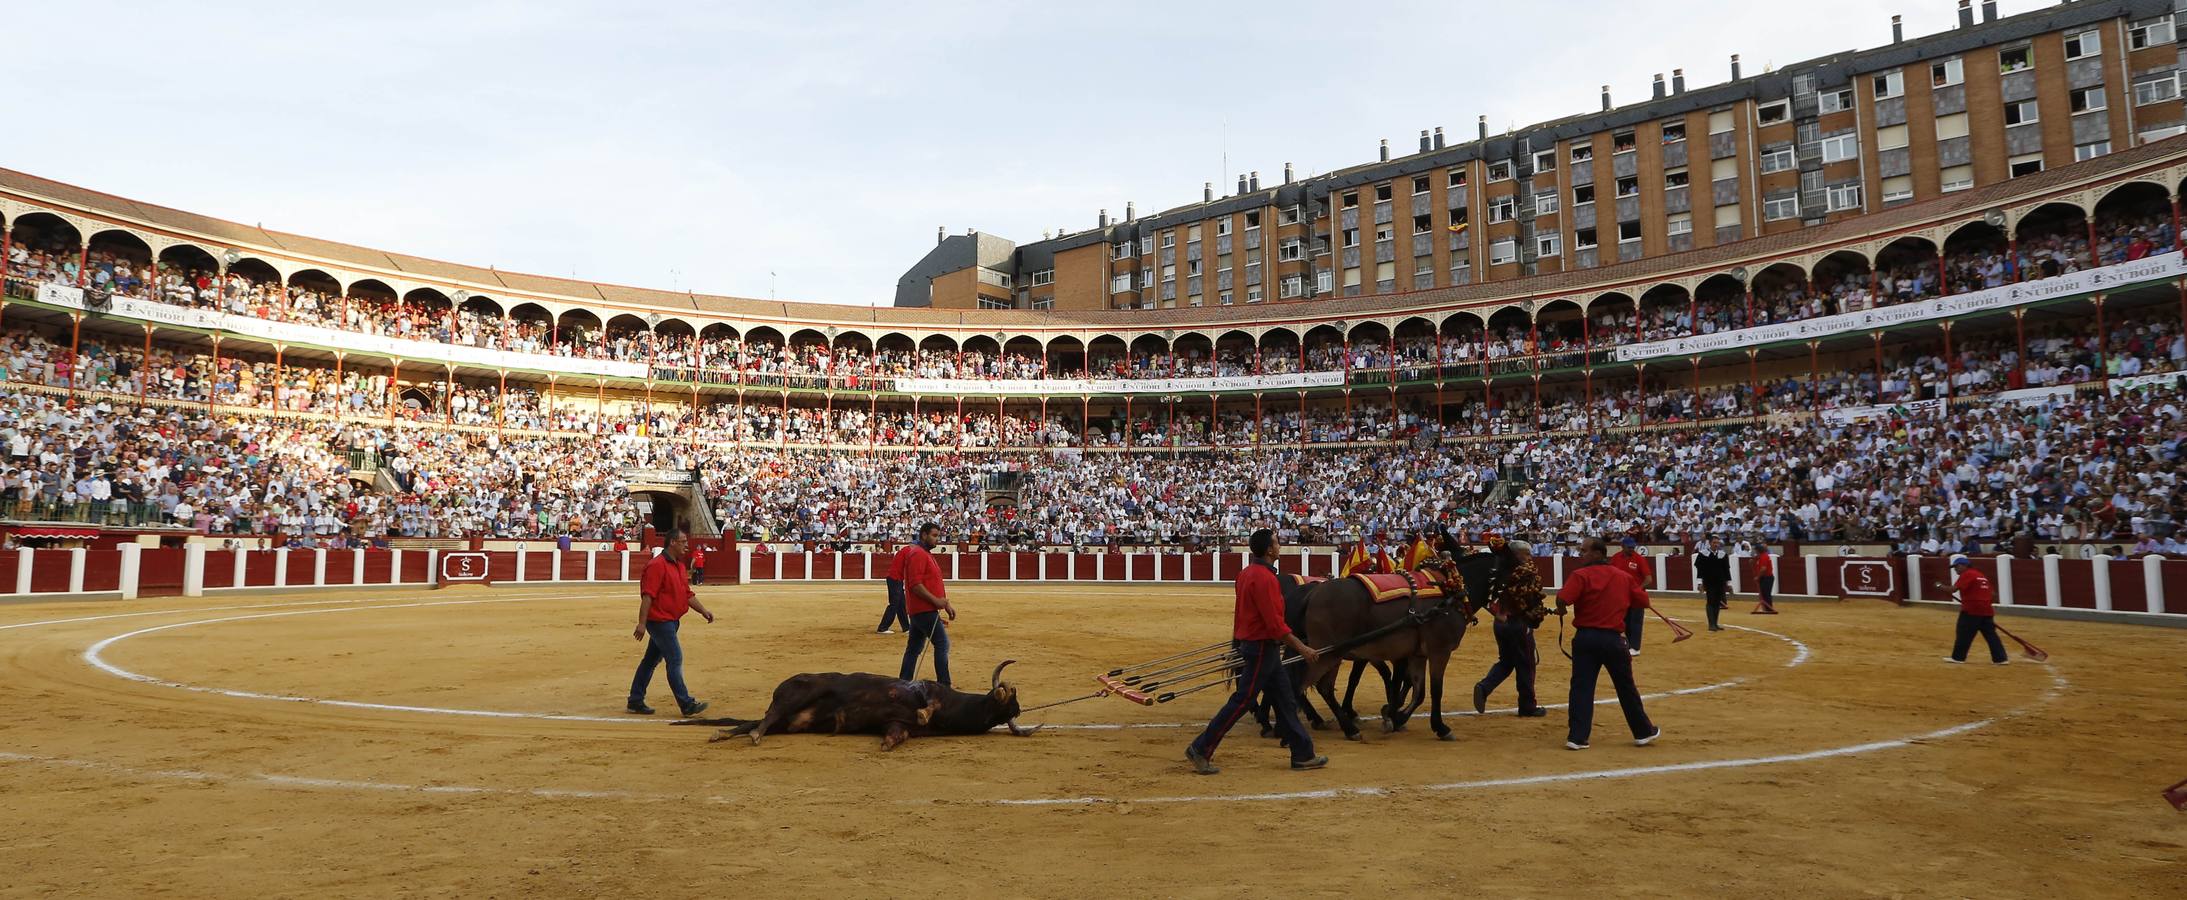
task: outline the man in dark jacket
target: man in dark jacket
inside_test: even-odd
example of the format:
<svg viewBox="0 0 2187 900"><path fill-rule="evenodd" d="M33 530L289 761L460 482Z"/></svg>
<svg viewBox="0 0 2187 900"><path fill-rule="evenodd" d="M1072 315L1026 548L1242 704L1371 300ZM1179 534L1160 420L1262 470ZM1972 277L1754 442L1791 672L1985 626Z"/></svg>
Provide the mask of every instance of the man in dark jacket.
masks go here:
<svg viewBox="0 0 2187 900"><path fill-rule="evenodd" d="M1720 611L1727 607L1731 577L1730 552L1723 546L1721 536L1710 536L1705 546L1696 549L1692 564L1695 575L1701 584L1706 597L1706 611L1709 630L1719 632L1723 628L1719 623Z"/></svg>

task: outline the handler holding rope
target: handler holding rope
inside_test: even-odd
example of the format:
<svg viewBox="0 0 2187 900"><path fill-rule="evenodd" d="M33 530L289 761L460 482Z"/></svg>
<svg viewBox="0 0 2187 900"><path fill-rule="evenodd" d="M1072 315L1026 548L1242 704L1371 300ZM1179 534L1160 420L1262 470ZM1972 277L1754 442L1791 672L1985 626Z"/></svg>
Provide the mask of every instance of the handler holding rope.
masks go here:
<svg viewBox="0 0 2187 900"><path fill-rule="evenodd" d="M1270 529L1259 529L1248 539L1253 561L1240 574L1235 583L1234 636L1240 667L1233 693L1184 753L1196 773L1209 776L1220 772L1210 760L1222 739L1263 693L1276 703L1276 731L1291 750L1293 770L1319 769L1327 764L1327 757L1314 755L1312 740L1302 724L1295 694L1281 660L1286 645L1310 664L1320 655L1301 641L1285 624L1285 608L1275 566L1277 542Z"/></svg>
<svg viewBox="0 0 2187 900"><path fill-rule="evenodd" d="M903 582L905 591L907 643L900 671L900 678L907 681L915 679L920 658L930 641L934 651L935 681L945 687L952 685L948 665L949 640L943 614L952 622L957 612L947 598L940 567L929 551L939 544L941 531L938 524L929 522L920 526L916 543L899 554L896 572Z"/></svg>
<svg viewBox="0 0 2187 900"><path fill-rule="evenodd" d="M1581 541L1581 566L1570 574L1558 592L1556 613L1562 616L1568 604L1576 610L1571 653L1573 672L1569 701L1567 750L1583 750L1589 747L1598 670L1607 669L1637 746L1650 744L1662 734L1646 714L1634 677L1631 657L1622 633L1629 608L1645 608L1648 599L1640 584L1624 568L1607 562L1607 543L1592 536Z"/></svg>

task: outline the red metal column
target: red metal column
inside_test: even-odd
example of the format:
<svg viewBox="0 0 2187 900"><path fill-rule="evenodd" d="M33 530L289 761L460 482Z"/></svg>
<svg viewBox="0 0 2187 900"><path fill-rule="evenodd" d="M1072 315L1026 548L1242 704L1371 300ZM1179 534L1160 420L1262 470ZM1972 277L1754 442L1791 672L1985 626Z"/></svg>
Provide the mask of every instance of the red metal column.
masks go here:
<svg viewBox="0 0 2187 900"><path fill-rule="evenodd" d="M284 408L282 404L285 384L285 345L276 342L276 370L271 394L272 406L274 410L279 411Z"/></svg>
<svg viewBox="0 0 2187 900"><path fill-rule="evenodd" d="M2025 309L2013 309L2012 313L2015 323L2017 353L2016 358L2016 375L2014 387L2025 387L2026 368L2025 363L2027 353L2024 326ZM2187 291L2182 291L2183 301L2187 301Z"/></svg>
<svg viewBox="0 0 2187 900"><path fill-rule="evenodd" d="M1952 374L1957 368L1957 362L1952 349L1951 332L1953 323L1948 320L1940 323L1943 337L1943 353L1946 366L1944 374L1944 395L1947 400L1951 399L1954 391L1952 381Z"/></svg>
<svg viewBox="0 0 2187 900"><path fill-rule="evenodd" d="M145 333L144 349L141 363L137 368L137 379L139 383L139 397L140 405L146 402L150 370L152 343L152 336L156 326L147 323L142 326ZM339 367L339 354L337 358Z"/></svg>
<svg viewBox="0 0 2187 900"><path fill-rule="evenodd" d="M70 347L68 357L70 366L67 387L69 398L69 406L73 408L77 389L78 373L80 366L79 352L80 348L80 324L84 315L72 312L70 316L72 324Z"/></svg>
<svg viewBox="0 0 2187 900"><path fill-rule="evenodd" d="M401 358L397 357L392 359L393 366L389 380L386 398L387 416L390 425L395 421L396 409L399 403L399 378ZM217 341L215 347L217 354Z"/></svg>

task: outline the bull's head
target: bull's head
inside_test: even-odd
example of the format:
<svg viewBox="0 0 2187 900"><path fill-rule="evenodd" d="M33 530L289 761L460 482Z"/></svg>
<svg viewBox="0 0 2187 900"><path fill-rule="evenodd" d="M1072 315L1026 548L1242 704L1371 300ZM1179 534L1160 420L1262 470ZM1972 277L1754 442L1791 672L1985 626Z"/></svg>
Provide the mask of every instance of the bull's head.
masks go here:
<svg viewBox="0 0 2187 900"><path fill-rule="evenodd" d="M1027 736L1036 732L1040 726L1024 727L1017 724L1015 719L1021 710L1014 685L1001 681L1000 676L1005 668L1015 661L1006 659L997 666L991 676L991 687L988 697L995 705L998 717L1002 718L1013 735L1020 736Z"/></svg>

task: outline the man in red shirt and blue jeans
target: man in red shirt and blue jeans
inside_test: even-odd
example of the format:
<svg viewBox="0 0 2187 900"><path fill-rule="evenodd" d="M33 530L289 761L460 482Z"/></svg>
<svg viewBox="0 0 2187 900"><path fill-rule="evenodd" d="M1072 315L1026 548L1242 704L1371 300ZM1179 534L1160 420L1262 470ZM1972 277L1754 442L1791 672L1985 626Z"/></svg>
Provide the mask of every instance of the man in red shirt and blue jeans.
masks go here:
<svg viewBox="0 0 2187 900"><path fill-rule="evenodd" d="M1952 663L1964 663L1974 637L1978 632L1985 637L1994 665L2009 665L2009 658L1996 629L1994 608L1995 590L1988 577L1972 565L1972 561L1967 556L1954 556L1950 562L1956 573L1955 582L1949 590L1961 604L1951 656L1946 661Z"/></svg>
<svg viewBox="0 0 2187 900"><path fill-rule="evenodd" d="M1198 774L1211 775L1220 772L1210 761L1221 740L1263 693L1276 702L1276 731L1291 750L1293 770L1319 769L1327 765L1327 757L1314 755L1311 737L1303 726L1288 675L1280 663L1286 645L1311 664L1319 655L1305 644L1288 628L1280 584L1274 567L1277 544L1272 530L1260 529L1248 539L1253 561L1240 573L1235 584L1234 641L1239 663L1234 692L1198 737L1188 747L1184 755Z"/></svg>
<svg viewBox="0 0 2187 900"><path fill-rule="evenodd" d="M932 556L931 549L939 544L941 532L939 524L929 522L920 526L916 543L899 552L893 574L904 583L907 644L902 660L899 677L907 682L915 679L920 658L929 642L933 645L935 660L935 681L947 688L951 683L948 665L949 641L943 615L953 622L957 614L948 599L938 562Z"/></svg>
<svg viewBox="0 0 2187 900"><path fill-rule="evenodd" d="M1630 609L1647 607L1648 599L1640 583L1625 568L1608 562L1606 541L1593 537L1582 540L1579 568L1570 573L1557 594L1556 614L1563 615L1569 605L1574 611L1575 632L1571 649L1573 673L1568 706L1568 750L1583 750L1589 747L1597 677L1600 670L1607 670L1637 746L1651 744L1662 732L1647 716L1633 674L1631 655L1622 632Z"/></svg>
<svg viewBox="0 0 2187 900"><path fill-rule="evenodd" d="M647 563L641 578L641 601L638 624L633 633L634 640L652 638L632 682L626 708L631 713L649 715L656 711L643 701L656 667L666 661L668 684L684 717L696 716L709 705L691 698L682 677L683 656L678 637L680 618L694 608L711 624L715 618L695 597L686 579L685 560L689 547L689 530L679 527L672 530L662 552Z"/></svg>

